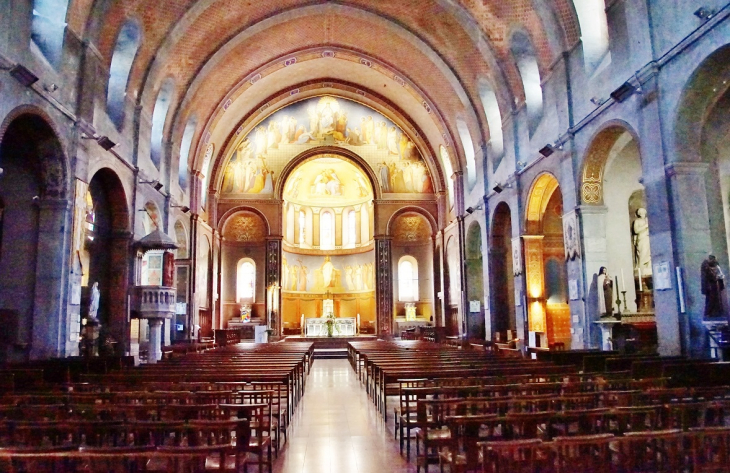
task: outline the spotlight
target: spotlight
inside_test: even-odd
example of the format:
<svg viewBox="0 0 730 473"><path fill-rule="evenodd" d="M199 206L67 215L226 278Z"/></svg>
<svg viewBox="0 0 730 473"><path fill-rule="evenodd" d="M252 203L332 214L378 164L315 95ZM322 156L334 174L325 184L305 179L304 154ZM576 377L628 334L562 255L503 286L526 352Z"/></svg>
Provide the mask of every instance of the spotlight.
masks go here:
<svg viewBox="0 0 730 473"><path fill-rule="evenodd" d="M693 14L699 19L704 21L708 20L714 16L715 12L714 10L705 8L706 7L700 7L700 8L696 10Z"/></svg>
<svg viewBox="0 0 730 473"><path fill-rule="evenodd" d="M620 86L609 95L616 101L620 103L623 102L631 96L637 90L634 86L628 82L626 82Z"/></svg>
<svg viewBox="0 0 730 473"><path fill-rule="evenodd" d="M183 213L187 214L190 210L191 209L187 206L171 205L171 208L179 208Z"/></svg>
<svg viewBox="0 0 730 473"><path fill-rule="evenodd" d="M20 64L17 64L11 68L9 72L12 77L13 77L26 87L29 87L40 79L28 69L24 66Z"/></svg>
<svg viewBox="0 0 730 473"><path fill-rule="evenodd" d="M603 104L604 102L604 100L598 97L592 97L590 100L590 102L594 104L595 106L599 106Z"/></svg>
<svg viewBox="0 0 730 473"><path fill-rule="evenodd" d="M108 151L112 149L112 148L116 146L117 145L106 136L100 136L96 141L104 150Z"/></svg>
<svg viewBox="0 0 730 473"><path fill-rule="evenodd" d="M139 183L142 184L151 184L153 188L157 191L159 191L163 188L163 184L158 181L159 180L154 180L148 181L140 180Z"/></svg>
<svg viewBox="0 0 730 473"><path fill-rule="evenodd" d="M504 189L501 185L497 184L493 189L496 193L501 193Z"/></svg>
<svg viewBox="0 0 730 473"><path fill-rule="evenodd" d="M478 210L482 210L482 206L481 204L475 207L471 207L471 206L466 209L466 211L468 214L472 214L473 212Z"/></svg>
<svg viewBox="0 0 730 473"><path fill-rule="evenodd" d="M546 145L538 151L544 157L548 157L553 154L556 150L557 149L550 144Z"/></svg>

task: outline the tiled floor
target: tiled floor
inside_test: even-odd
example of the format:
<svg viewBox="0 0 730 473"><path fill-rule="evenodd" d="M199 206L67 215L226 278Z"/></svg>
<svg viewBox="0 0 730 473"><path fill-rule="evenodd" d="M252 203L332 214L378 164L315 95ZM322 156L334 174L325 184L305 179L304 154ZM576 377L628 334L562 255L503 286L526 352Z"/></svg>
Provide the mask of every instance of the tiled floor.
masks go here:
<svg viewBox="0 0 730 473"><path fill-rule="evenodd" d="M415 472L415 465L407 463L399 453L398 442L393 439L392 412L387 427L374 407L347 361L343 359L317 359L308 377L305 394L290 427L289 438L274 466L274 473L372 473Z"/></svg>

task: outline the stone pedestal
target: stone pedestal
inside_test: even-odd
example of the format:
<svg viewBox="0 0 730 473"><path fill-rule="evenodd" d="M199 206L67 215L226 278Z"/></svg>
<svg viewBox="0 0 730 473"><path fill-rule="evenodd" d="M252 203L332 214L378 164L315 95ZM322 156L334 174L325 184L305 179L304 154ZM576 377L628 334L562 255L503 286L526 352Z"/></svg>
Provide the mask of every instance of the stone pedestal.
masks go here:
<svg viewBox="0 0 730 473"><path fill-rule="evenodd" d="M148 320L150 333L149 336L148 363L153 364L160 360L162 357L161 342L161 329L164 318L150 318Z"/></svg>
<svg viewBox="0 0 730 473"><path fill-rule="evenodd" d="M613 318L606 318L593 322L600 328L601 342L601 349L605 351L609 351L613 350L613 328L621 324L621 321Z"/></svg>

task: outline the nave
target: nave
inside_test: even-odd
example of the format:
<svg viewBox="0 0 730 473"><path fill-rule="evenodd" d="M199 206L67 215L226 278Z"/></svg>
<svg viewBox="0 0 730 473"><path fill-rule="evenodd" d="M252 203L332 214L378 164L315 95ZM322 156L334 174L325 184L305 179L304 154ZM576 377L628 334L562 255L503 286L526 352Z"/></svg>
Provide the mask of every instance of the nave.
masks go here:
<svg viewBox="0 0 730 473"><path fill-rule="evenodd" d="M402 473L415 471L415 465L406 461L398 452L398 442L393 439L393 419L391 415L386 424L358 380L358 376L344 359L316 359L307 380L307 388L296 416L290 426L290 437L274 466L274 473L383 473L387 472Z"/></svg>

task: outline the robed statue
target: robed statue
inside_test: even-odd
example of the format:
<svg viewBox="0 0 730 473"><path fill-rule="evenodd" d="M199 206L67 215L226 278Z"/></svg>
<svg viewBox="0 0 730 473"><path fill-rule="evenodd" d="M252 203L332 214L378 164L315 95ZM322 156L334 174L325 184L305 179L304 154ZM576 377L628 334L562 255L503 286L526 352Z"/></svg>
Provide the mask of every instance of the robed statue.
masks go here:
<svg viewBox="0 0 730 473"><path fill-rule="evenodd" d="M714 255L710 255L703 262L701 266L701 291L705 296L705 310L704 315L710 317L721 317L726 316L723 301L723 292L725 287L724 280L724 275Z"/></svg>
<svg viewBox="0 0 730 473"><path fill-rule="evenodd" d="M652 274L651 257L649 235L649 226L645 208L638 208L636 211L636 217L632 225L634 252L634 267L639 270L641 275L648 276Z"/></svg>
<svg viewBox="0 0 730 473"><path fill-rule="evenodd" d="M599 306L599 312L602 317L611 317L613 314L613 281L609 275L606 267L600 267L597 283L599 294L598 300Z"/></svg>
<svg viewBox="0 0 730 473"><path fill-rule="evenodd" d="M98 282L94 282L92 287L89 305L88 317L90 321L97 322L97 315L99 307L100 296L100 292L98 288Z"/></svg>

